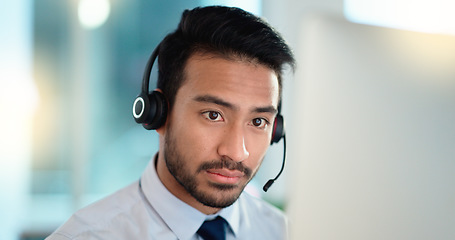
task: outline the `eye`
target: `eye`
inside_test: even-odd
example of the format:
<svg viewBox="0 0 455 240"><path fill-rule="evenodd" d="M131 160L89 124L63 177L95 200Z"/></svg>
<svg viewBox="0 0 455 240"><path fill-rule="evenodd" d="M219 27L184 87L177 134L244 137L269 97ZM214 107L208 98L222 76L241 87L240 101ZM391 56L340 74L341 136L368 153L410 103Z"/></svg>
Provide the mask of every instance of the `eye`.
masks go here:
<svg viewBox="0 0 455 240"><path fill-rule="evenodd" d="M256 118L252 120L252 125L258 128L262 128L261 129L266 127L267 126L269 122L265 119L261 118Z"/></svg>
<svg viewBox="0 0 455 240"><path fill-rule="evenodd" d="M220 113L215 111L206 111L208 112L204 112L203 115L205 118L211 121L223 121L223 119Z"/></svg>

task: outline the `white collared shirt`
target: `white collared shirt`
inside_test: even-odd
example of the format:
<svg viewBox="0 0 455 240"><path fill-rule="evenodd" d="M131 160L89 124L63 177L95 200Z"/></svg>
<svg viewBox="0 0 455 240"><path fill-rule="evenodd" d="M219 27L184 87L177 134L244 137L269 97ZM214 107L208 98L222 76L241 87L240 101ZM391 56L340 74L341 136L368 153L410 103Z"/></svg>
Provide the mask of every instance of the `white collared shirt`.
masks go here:
<svg viewBox="0 0 455 240"><path fill-rule="evenodd" d="M215 215L205 215L182 201L169 192L159 179L155 167L154 161L150 161L140 181L132 184L105 198L78 211L63 225L45 240L75 239L107 239L111 240L124 239L191 240L199 240L196 232L205 220L219 215L227 221L226 232L226 240L239 239L251 239L272 240L287 239L287 224L286 219L282 212L267 203L244 192L234 204L221 210Z"/></svg>

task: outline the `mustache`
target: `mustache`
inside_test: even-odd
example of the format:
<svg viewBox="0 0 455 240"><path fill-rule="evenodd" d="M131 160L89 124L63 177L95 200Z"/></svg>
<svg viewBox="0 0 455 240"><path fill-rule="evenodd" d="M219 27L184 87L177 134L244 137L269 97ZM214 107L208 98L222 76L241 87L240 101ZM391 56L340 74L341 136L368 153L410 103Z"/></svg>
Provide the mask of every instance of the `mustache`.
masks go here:
<svg viewBox="0 0 455 240"><path fill-rule="evenodd" d="M246 177L250 177L252 173L251 169L246 167L240 162L235 162L231 160L225 160L221 159L223 160L214 160L210 162L206 162L200 165L198 169L198 172L204 171L210 169L221 169L223 168L231 170L236 170L244 173Z"/></svg>

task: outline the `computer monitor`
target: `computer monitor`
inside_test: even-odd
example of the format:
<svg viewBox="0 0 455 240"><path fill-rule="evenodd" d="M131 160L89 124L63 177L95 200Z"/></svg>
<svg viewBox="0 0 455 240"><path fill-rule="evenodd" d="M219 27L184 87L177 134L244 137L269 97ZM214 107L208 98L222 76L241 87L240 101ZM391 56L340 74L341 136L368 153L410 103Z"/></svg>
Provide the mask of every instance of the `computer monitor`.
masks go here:
<svg viewBox="0 0 455 240"><path fill-rule="evenodd" d="M292 105L287 116L288 128L288 170L289 204L287 209L291 224L291 239L327 240L442 239L453 239L455 235L455 37L421 33L356 24L328 16L317 15L303 19L300 31L300 46L296 50L299 65L292 88Z"/></svg>

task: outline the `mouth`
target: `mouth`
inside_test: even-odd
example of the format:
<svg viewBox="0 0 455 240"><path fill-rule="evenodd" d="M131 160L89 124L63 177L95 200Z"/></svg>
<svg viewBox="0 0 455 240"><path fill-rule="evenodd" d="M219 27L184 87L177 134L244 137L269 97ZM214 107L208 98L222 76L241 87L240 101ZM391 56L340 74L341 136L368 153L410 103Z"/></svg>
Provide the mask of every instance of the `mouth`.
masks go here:
<svg viewBox="0 0 455 240"><path fill-rule="evenodd" d="M207 175L210 181L217 183L224 184L236 184L246 175L242 172L237 170L231 170L223 168L224 169L210 169L206 170Z"/></svg>

